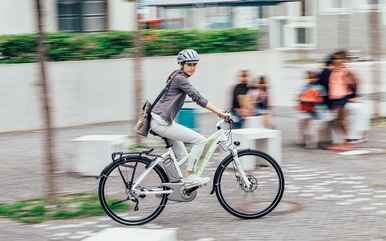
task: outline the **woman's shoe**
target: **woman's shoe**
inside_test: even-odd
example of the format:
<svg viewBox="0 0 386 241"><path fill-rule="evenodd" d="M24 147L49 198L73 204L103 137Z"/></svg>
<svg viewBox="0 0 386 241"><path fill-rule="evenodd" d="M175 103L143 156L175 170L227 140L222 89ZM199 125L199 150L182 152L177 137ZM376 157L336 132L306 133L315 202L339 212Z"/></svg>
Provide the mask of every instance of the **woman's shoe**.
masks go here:
<svg viewBox="0 0 386 241"><path fill-rule="evenodd" d="M183 179L184 185L188 188L189 188L202 185L205 184L210 181L210 178L208 177L200 177L195 174L191 174L193 175L190 175L186 178Z"/></svg>

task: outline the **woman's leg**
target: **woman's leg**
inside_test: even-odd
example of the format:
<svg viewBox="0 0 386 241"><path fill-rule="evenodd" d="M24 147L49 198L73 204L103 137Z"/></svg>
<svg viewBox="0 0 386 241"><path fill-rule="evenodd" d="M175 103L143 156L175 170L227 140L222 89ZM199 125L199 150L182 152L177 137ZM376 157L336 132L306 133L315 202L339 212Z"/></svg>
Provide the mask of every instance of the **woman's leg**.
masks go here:
<svg viewBox="0 0 386 241"><path fill-rule="evenodd" d="M169 125L161 125L155 122L154 124L152 121L151 126L152 130L158 134L170 140L174 140L173 144L175 144L173 151L176 151L176 155L180 158L184 153L183 143L189 143L193 144L193 145L189 154L188 165L187 170L190 174L195 171L195 168L200 158L206 143L206 138L200 134L190 129L175 122Z"/></svg>
<svg viewBox="0 0 386 241"><path fill-rule="evenodd" d="M181 141L174 140L170 139L168 139L169 142L172 147L171 147L178 161L185 157L188 153L186 148L183 142Z"/></svg>

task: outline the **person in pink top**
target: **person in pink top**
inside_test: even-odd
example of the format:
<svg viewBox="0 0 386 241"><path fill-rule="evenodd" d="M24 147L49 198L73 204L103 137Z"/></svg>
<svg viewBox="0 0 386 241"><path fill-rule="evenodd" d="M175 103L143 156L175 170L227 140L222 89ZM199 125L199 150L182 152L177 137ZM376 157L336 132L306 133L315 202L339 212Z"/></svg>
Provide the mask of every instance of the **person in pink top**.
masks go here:
<svg viewBox="0 0 386 241"><path fill-rule="evenodd" d="M354 74L345 64L347 60L346 54L344 51L340 51L333 54L331 59L332 63L333 69L329 77L329 87L328 94L332 113L333 113L337 129L346 137L347 129L345 122L347 113L344 107L347 104L350 94L352 94L351 86L356 83ZM351 144L345 141L342 142L329 147L326 149L342 151L349 150L353 148Z"/></svg>
<svg viewBox="0 0 386 241"><path fill-rule="evenodd" d="M269 98L268 85L267 80L265 76L261 76L256 80L257 84L252 85L249 89L247 93L251 105L253 110L252 113L254 115L258 115L262 116L264 124L266 128L274 129L271 118L271 111L269 108Z"/></svg>

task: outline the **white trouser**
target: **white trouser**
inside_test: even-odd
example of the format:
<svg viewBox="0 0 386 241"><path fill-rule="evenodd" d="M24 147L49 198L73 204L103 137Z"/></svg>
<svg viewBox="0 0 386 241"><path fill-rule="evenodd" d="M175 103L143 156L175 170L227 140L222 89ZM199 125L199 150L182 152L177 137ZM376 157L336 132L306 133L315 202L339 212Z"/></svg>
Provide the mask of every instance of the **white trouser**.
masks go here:
<svg viewBox="0 0 386 241"><path fill-rule="evenodd" d="M370 122L368 113L366 107L364 103L352 103L348 102L344 107L347 111L347 139L359 139L363 138L364 134L365 131L369 129L369 124Z"/></svg>
<svg viewBox="0 0 386 241"><path fill-rule="evenodd" d="M152 118L150 124L151 129L159 135L166 138L172 146L172 149L177 159L180 160L188 154L184 143L189 143L193 144L193 145L189 154L188 162L187 171L195 171L196 165L199 160L205 146L206 138L200 134L186 127L179 124L174 121L170 124L165 121L158 115L152 114Z"/></svg>

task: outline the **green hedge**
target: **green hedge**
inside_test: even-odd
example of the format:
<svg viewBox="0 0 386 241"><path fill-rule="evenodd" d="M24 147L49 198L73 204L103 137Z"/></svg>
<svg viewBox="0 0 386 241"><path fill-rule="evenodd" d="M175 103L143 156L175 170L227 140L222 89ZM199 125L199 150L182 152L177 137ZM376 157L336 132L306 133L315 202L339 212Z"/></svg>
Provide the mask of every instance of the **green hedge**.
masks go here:
<svg viewBox="0 0 386 241"><path fill-rule="evenodd" d="M141 37L144 48L143 56L162 56L175 55L181 50L185 48L193 48L202 54L207 53L234 52L259 50L259 42L262 32L260 31L244 29L235 29L213 30L202 31L190 29L182 30L170 30L142 31ZM105 33L83 34L59 33L49 33L46 35L47 47L47 61L89 60L94 59L106 59L128 57L133 57L133 32L114 31ZM14 35L0 36L0 63L25 63L36 62L36 35Z"/></svg>

